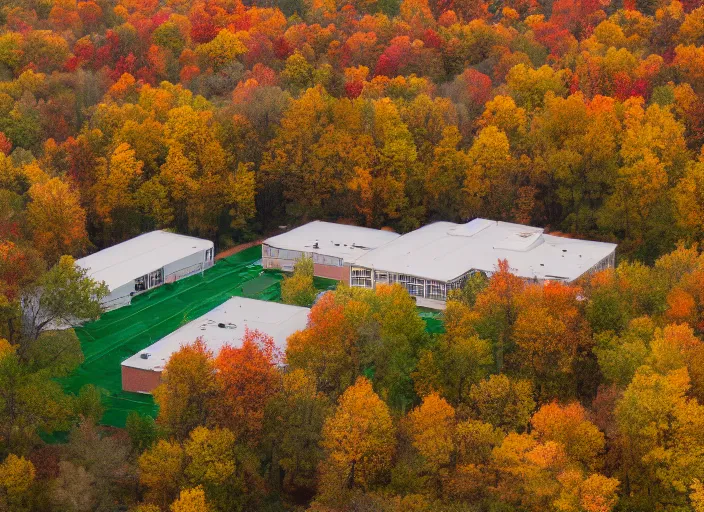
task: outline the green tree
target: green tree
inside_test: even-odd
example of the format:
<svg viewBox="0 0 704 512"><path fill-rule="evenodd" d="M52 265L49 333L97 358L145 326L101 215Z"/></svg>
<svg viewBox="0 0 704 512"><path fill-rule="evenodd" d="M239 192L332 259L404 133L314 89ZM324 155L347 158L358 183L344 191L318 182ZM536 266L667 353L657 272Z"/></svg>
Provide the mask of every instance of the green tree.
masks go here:
<svg viewBox="0 0 704 512"><path fill-rule="evenodd" d="M149 448L157 441L159 432L155 421L151 416L141 414L135 411L131 411L127 417L125 427L132 443L133 450L138 453L142 453Z"/></svg>
<svg viewBox="0 0 704 512"><path fill-rule="evenodd" d="M74 408L76 415L94 424L98 424L102 417L105 409L102 403L102 391L91 384L85 384L79 391L74 403Z"/></svg>
<svg viewBox="0 0 704 512"><path fill-rule="evenodd" d="M332 406L324 394L317 391L313 376L304 370L296 369L284 375L282 388L267 404L265 418L265 443L271 454L272 463L270 472L273 485L277 488L283 484L284 489L290 491L303 488L313 490L316 486L317 467L324 453L320 444L323 423ZM285 472L281 483L279 467Z"/></svg>
<svg viewBox="0 0 704 512"><path fill-rule="evenodd" d="M314 272L314 266L313 259L304 255L295 262L293 275L285 277L281 285L281 298L284 303L300 306L310 307L315 299L317 292L313 282Z"/></svg>
<svg viewBox="0 0 704 512"><path fill-rule="evenodd" d="M25 288L22 293L22 332L18 340L20 356L26 356L31 346L45 331L64 325L74 325L84 321L97 319L102 312L101 300L108 292L106 284L98 283L87 275L87 270L77 267L70 256L63 256L56 265L38 279L35 285Z"/></svg>
<svg viewBox="0 0 704 512"><path fill-rule="evenodd" d="M58 430L68 430L72 414L71 398L64 394L59 384L52 380L50 372L44 371L31 372L14 350L11 349L0 355L0 445L4 451L19 451L26 450L39 440L39 432L52 432Z"/></svg>
<svg viewBox="0 0 704 512"><path fill-rule="evenodd" d="M417 368L413 375L415 389L420 395L425 395L432 391L438 392L454 406L468 403L470 388L485 377L493 364L492 349L489 342L478 337L471 325L472 312L465 304L451 300L447 304L444 316L445 333L440 336L436 345L429 350L422 351Z"/></svg>

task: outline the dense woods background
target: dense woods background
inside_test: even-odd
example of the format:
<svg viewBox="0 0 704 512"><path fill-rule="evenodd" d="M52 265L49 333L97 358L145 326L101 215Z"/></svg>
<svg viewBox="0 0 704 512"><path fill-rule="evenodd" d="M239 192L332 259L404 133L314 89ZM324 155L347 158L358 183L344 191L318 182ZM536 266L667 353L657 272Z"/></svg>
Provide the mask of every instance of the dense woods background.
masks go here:
<svg viewBox="0 0 704 512"><path fill-rule="evenodd" d="M238 0L2 0L0 12L0 510L173 512L259 510L436 511L704 511L704 259L699 250L704 228L704 8L696 0L491 0L286 0L243 4ZM444 335L430 335L403 289L340 290L326 295L312 309L309 328L291 337L287 354L277 354L268 338L253 331L240 349L227 349L215 357L196 341L174 356L156 398L161 408L157 421L133 414L125 430L99 427L101 390L88 386L77 396L65 395L56 381L83 361L74 332L50 330L56 321L99 316L97 300L106 291L72 266L72 258L157 227L212 238L223 248L276 228L318 218L407 231L434 220L465 220L477 216L541 225L570 235L619 242L620 265L571 285L529 285L515 278L502 263L490 281L475 278L447 304ZM285 292L295 303L312 301L303 265ZM45 444L52 431L70 431L67 444ZM287 373L273 369L285 358Z"/></svg>

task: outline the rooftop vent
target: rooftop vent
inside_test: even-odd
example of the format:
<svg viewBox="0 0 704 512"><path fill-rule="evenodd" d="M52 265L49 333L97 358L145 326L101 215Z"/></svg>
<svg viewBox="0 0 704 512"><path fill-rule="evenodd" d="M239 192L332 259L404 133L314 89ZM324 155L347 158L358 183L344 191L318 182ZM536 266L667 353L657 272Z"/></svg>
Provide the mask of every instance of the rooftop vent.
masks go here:
<svg viewBox="0 0 704 512"><path fill-rule="evenodd" d="M152 355L149 353L141 353L140 356L141 359L147 359Z"/></svg>

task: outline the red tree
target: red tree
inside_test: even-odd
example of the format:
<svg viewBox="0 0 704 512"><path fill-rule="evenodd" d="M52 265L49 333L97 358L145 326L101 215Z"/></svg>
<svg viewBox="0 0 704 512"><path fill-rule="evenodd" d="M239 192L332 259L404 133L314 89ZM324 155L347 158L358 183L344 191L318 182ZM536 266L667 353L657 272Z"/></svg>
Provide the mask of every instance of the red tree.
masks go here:
<svg viewBox="0 0 704 512"><path fill-rule="evenodd" d="M273 338L256 330L246 329L240 348L225 346L216 358L217 377L221 390L221 396L217 406L218 410L216 414L219 422L223 425L242 435L245 439L256 440L261 432L265 406L270 397L277 391L281 379L275 365L281 360L281 355L274 343Z"/></svg>

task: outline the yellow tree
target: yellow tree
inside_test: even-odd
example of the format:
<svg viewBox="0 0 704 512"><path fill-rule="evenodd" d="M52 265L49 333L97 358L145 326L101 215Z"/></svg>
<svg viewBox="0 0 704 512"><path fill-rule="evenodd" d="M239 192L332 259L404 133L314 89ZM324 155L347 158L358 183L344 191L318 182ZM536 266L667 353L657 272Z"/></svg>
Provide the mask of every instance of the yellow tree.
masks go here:
<svg viewBox="0 0 704 512"><path fill-rule="evenodd" d="M480 131L468 153L469 160L464 183L465 201L465 214L472 216L482 214L494 218L506 218L516 192L514 170L516 165L511 156L508 138L505 133L495 126L490 125Z"/></svg>
<svg viewBox="0 0 704 512"><path fill-rule="evenodd" d="M565 406L561 406L554 402L543 406L534 414L531 420L534 435L539 441L544 442L552 441L561 443L565 450L566 454L571 460L582 464L585 469L595 470L600 464L600 458L605 446L604 434L592 423L586 417L586 411L579 403L573 403Z"/></svg>
<svg viewBox="0 0 704 512"><path fill-rule="evenodd" d="M321 201L327 197L331 188L330 179L321 179L320 173L314 169L312 149L328 128L331 122L330 106L333 101L322 87L318 86L307 90L297 99L291 102L282 119L276 136L271 141L262 159L260 184L264 189L273 188L278 185L283 187L282 196L287 203L286 213L298 217L320 214L322 206Z"/></svg>
<svg viewBox="0 0 704 512"><path fill-rule="evenodd" d="M184 444L184 450L188 460L184 475L191 486L202 486L209 501L215 509L221 512L230 512L250 510L254 508L253 503L257 496L256 490L262 485L258 474L259 460L244 446L238 443L235 434L228 429L196 427Z"/></svg>
<svg viewBox="0 0 704 512"><path fill-rule="evenodd" d="M694 479L690 487L691 488L690 499L694 512L704 512L704 484L698 479Z"/></svg>
<svg viewBox="0 0 704 512"><path fill-rule="evenodd" d="M147 489L145 497L150 502L155 503L164 509L176 496L183 481L183 473L185 466L185 456L184 451L180 444L160 439L156 444L142 454L138 460L140 484Z"/></svg>
<svg viewBox="0 0 704 512"><path fill-rule="evenodd" d="M256 193L256 185L255 174L252 163L243 163L239 162L234 173L228 173L227 177L226 202L225 209L226 207L230 220L230 227L237 229L241 229L245 227L248 220L254 217L256 213L255 199Z"/></svg>
<svg viewBox="0 0 704 512"><path fill-rule="evenodd" d="M450 463L455 447L454 443L455 427L455 409L438 395L434 393L424 397L422 404L410 412L407 419L413 445L423 458L428 469L432 473L436 473Z"/></svg>
<svg viewBox="0 0 704 512"><path fill-rule="evenodd" d="M314 285L314 264L312 258L304 256L297 261L294 266L294 271L292 276L285 277L281 284L281 298L284 303L308 307L312 304L315 299L317 291Z"/></svg>
<svg viewBox="0 0 704 512"><path fill-rule="evenodd" d="M506 96L498 95L485 104L485 110L479 122L483 126L493 126L505 133L506 133L512 145L521 143L526 134L527 126L527 119L525 109L518 107L512 97Z"/></svg>
<svg viewBox="0 0 704 512"><path fill-rule="evenodd" d="M500 429L496 429L490 424L475 420L466 420L458 423L456 429L456 464L451 473L443 478L443 491L448 497L477 502L488 496L489 490L494 484L491 463L493 449L500 444L505 435Z"/></svg>
<svg viewBox="0 0 704 512"><path fill-rule="evenodd" d="M199 45L196 49L196 53L201 60L204 68L211 67L216 71L234 61L236 57L246 52L247 49L238 36L229 30L221 29L213 40L207 43Z"/></svg>
<svg viewBox="0 0 704 512"><path fill-rule="evenodd" d="M695 478L701 479L704 475L701 463L701 455L704 451L701 432L704 427L704 407L687 395L690 389L689 375L686 368L677 369L662 375L647 366L641 366L616 407L615 415L618 428L621 457L619 469L624 485L624 492L635 500L655 504L676 504L687 506L689 487Z"/></svg>
<svg viewBox="0 0 704 512"><path fill-rule="evenodd" d="M507 87L518 104L523 107L528 111L532 110L543 105L546 94L550 92L558 96L563 95L566 91L565 81L568 73L564 70L556 71L546 64L537 69L532 69L524 64L517 64L508 73L506 79Z"/></svg>
<svg viewBox="0 0 704 512"><path fill-rule="evenodd" d="M170 507L170 512L209 512L212 510L206 501L205 494L201 486L198 487L187 489L181 491L178 499L173 502Z"/></svg>
<svg viewBox="0 0 704 512"><path fill-rule="evenodd" d="M672 194L668 194L669 189L682 178L688 157L684 136L684 127L667 108L654 104L645 109L642 97L628 99L624 104L624 129L622 135L620 155L623 163L618 172L615 191L606 201L602 225L625 232L626 237L639 244L646 234L660 233L663 242L671 239L671 216Z"/></svg>
<svg viewBox="0 0 704 512"><path fill-rule="evenodd" d="M208 418L212 411L210 406L219 389L216 379L214 363L212 353L201 339L197 339L194 343L183 346L179 351L173 354L166 365L162 377L162 383L153 391L154 398L159 407L159 414L157 421L178 439L184 439L194 427L206 424Z"/></svg>
<svg viewBox="0 0 704 512"><path fill-rule="evenodd" d="M31 200L27 207L28 221L32 230L34 246L41 251L49 263L54 263L63 255L74 255L84 249L88 240L85 224L86 220L86 213L80 205L78 194L59 178L53 178L45 182L32 185L28 193Z"/></svg>
<svg viewBox="0 0 704 512"><path fill-rule="evenodd" d="M476 415L482 420L506 431L521 430L527 426L532 412L535 406L533 398L533 389L530 381L511 379L504 374L490 376L490 378L472 386L469 396L472 402Z"/></svg>
<svg viewBox="0 0 704 512"><path fill-rule="evenodd" d="M387 406L374 392L370 381L361 376L340 398L335 413L324 423L322 444L326 451L326 458L321 466L320 488L323 501L333 501L347 490L359 488L366 490L374 488L391 466L391 460L395 450L394 426Z"/></svg>
<svg viewBox="0 0 704 512"><path fill-rule="evenodd" d="M704 234L704 147L697 161L688 164L683 177L677 184L673 191L675 204L677 208L677 218L679 225L683 227L690 236L692 240L700 240Z"/></svg>
<svg viewBox="0 0 704 512"><path fill-rule="evenodd" d="M137 217L138 213L136 193L141 181L143 163L136 159L134 150L126 143L121 143L113 151L109 159L103 160L96 172L98 177L94 188L95 200L95 211L104 224L109 239L118 240L135 233L135 229L139 225Z"/></svg>
<svg viewBox="0 0 704 512"><path fill-rule="evenodd" d="M470 166L470 160L467 154L457 147L461 141L461 134L456 126L448 126L442 130L442 139L435 147L433 151L433 161L426 174L424 186L427 193L427 205L429 212L439 214L441 218L451 218L456 217L463 207L463 197L462 190L467 170Z"/></svg>
<svg viewBox="0 0 704 512"><path fill-rule="evenodd" d="M241 163L231 170L227 163L227 156L218 137L219 125L213 118L213 112L184 105L169 110L164 128L164 138L170 149L160 174L171 197L171 206L175 212L176 224L183 229L210 236L216 235L223 212L229 214L232 227L241 228L254 214L255 179L250 165Z"/></svg>
<svg viewBox="0 0 704 512"><path fill-rule="evenodd" d="M36 472L33 463L25 458L10 454L0 465L0 509L7 510L24 510L25 503L23 503L34 481Z"/></svg>
<svg viewBox="0 0 704 512"><path fill-rule="evenodd" d="M272 461L270 473L278 486L282 468L285 472L282 483L285 489L315 489L316 481L316 471L323 452L320 442L323 424L326 416L331 408L331 403L325 395L317 390L313 376L300 368L289 372L283 376L282 388L267 404L265 420L266 441L270 448Z"/></svg>
<svg viewBox="0 0 704 512"><path fill-rule="evenodd" d="M372 134L379 152L379 159L378 164L372 175L372 189L374 197L380 207L379 215L387 219L395 219L400 217L407 205L408 200L405 191L406 181L417 160L417 151L411 134L407 126L402 120L395 104L388 98L383 98L374 102L374 128ZM413 218L405 221L413 223Z"/></svg>

